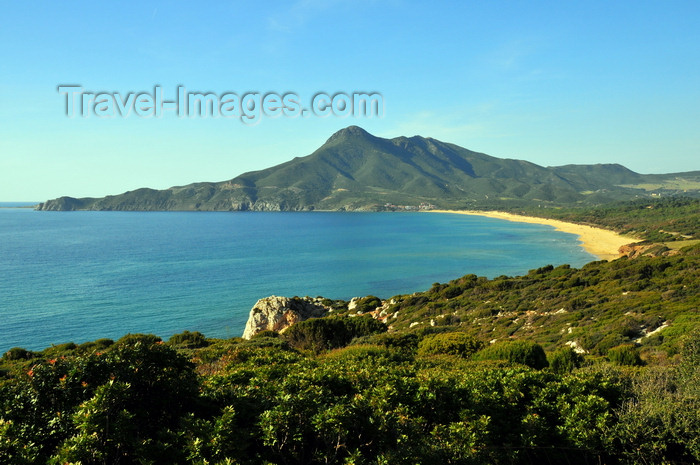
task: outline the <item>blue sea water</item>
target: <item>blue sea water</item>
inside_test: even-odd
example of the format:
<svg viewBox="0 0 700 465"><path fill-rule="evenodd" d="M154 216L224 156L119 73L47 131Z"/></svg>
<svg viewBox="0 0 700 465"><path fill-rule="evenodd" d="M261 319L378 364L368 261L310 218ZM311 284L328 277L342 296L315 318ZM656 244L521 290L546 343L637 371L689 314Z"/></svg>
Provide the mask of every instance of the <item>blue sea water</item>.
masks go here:
<svg viewBox="0 0 700 465"><path fill-rule="evenodd" d="M445 282L470 273L486 276L516 275L547 264L580 266L596 258L581 249L574 235L554 231L553 227L456 214L422 213L321 213L111 212L38 212L24 208L0 208L0 351L19 346L34 350L69 341L78 343L104 337L116 339L129 332L155 333L164 338L184 330L199 331L212 338L241 336L250 308L260 298L272 295L310 295L344 299L371 294L384 298L427 289L435 282Z"/></svg>

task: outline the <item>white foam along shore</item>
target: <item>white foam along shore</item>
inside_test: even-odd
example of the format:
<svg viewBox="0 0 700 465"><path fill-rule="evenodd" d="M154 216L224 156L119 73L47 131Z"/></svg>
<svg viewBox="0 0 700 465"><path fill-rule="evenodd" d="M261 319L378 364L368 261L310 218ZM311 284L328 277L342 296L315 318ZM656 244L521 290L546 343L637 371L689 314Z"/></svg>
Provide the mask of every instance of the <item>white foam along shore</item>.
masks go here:
<svg viewBox="0 0 700 465"><path fill-rule="evenodd" d="M496 211L443 210L431 210L431 212L473 215L502 219L510 221L549 225L560 231L577 235L582 247L588 252L602 260L612 260L620 257L619 248L624 245L639 241L637 238L622 235L610 230L551 219L541 218Z"/></svg>

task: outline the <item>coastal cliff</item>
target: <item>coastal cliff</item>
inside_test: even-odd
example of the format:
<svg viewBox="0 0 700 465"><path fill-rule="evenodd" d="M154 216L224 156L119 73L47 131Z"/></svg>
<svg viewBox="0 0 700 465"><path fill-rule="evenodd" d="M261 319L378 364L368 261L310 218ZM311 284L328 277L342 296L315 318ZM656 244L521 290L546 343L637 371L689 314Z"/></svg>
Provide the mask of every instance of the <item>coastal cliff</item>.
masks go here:
<svg viewBox="0 0 700 465"><path fill-rule="evenodd" d="M328 313L330 309L321 304L322 299L318 299L293 297L293 298L275 296L271 296L258 300L251 310L249 316L243 335L243 339L249 339L257 333L267 330L282 332L295 323L311 318L316 318L324 316Z"/></svg>
<svg viewBox="0 0 700 465"><path fill-rule="evenodd" d="M292 211L312 211L313 207L299 206L293 202L279 201L254 200L248 197L238 197L233 194L227 196L223 195L216 199L205 199L197 195L191 198L173 188L162 192L155 198L149 189L143 189L123 194L119 196L110 196L100 199L78 199L70 197L61 197L38 204L35 210L44 211L76 211L81 210L104 211L222 211L233 212L254 211L269 212Z"/></svg>
<svg viewBox="0 0 700 465"><path fill-rule="evenodd" d="M670 256L678 254L678 250L672 250L662 244L647 242L639 242L641 243L623 245L619 249L620 256L625 256L629 258L638 258L644 256L650 256L654 257L665 256Z"/></svg>

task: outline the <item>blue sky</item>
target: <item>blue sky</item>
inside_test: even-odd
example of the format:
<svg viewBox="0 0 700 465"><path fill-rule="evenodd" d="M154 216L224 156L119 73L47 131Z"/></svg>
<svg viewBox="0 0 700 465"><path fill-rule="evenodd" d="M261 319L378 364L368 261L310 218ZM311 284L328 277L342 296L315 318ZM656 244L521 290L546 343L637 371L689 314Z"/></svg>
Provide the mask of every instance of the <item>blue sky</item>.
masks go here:
<svg viewBox="0 0 700 465"><path fill-rule="evenodd" d="M354 123L381 137L425 135L498 157L525 159L544 166L618 162L640 173L700 170L700 1L541 2L536 0L491 2L311 1L294 2L168 2L148 1L111 3L4 2L0 26L0 201L39 201L60 196L102 196L142 187L165 188L197 181L219 181L311 153L337 130ZM174 96L179 83L191 91L297 93L303 102L318 92L380 92L385 99L382 118L336 117L262 118L253 126L232 118L179 118L169 113L160 118L65 117L65 98L56 89L61 84L80 84L86 91L145 92L160 84L167 98Z"/></svg>

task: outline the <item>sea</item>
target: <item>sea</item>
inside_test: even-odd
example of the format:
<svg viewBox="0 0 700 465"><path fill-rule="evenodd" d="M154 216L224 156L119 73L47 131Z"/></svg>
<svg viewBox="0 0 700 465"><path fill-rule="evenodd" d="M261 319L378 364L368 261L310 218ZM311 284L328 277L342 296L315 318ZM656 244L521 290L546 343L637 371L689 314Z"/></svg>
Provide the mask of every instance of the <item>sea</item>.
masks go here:
<svg viewBox="0 0 700 465"><path fill-rule="evenodd" d="M580 266L597 258L582 250L576 236L554 230L551 226L456 214L415 212L360 213L331 212L39 212L19 204L0 203L0 354L13 347L37 350L67 342L81 343L101 338L118 338L128 333L153 333L165 339L184 330L199 331L209 337L226 338L241 336L250 310L258 299L269 296L322 296L338 300L371 294L383 298L426 290L435 282L445 282L470 273L482 276L517 275L548 264Z"/></svg>

